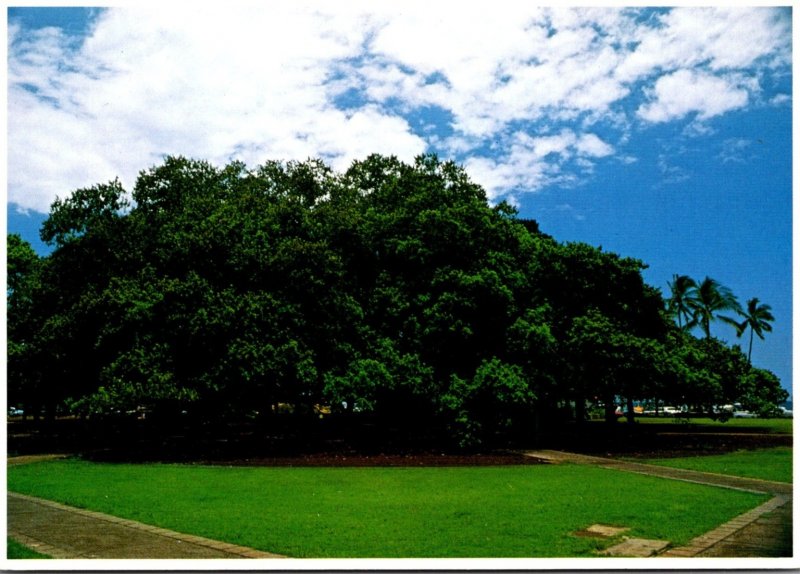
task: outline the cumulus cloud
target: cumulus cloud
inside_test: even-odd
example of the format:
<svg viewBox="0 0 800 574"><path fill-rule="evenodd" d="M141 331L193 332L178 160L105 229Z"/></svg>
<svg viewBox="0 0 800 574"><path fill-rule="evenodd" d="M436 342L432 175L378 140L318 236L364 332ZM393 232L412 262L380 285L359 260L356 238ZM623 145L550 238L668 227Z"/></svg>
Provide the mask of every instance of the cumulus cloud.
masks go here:
<svg viewBox="0 0 800 574"><path fill-rule="evenodd" d="M199 5L169 3L122 6L102 11L84 36L77 37L57 28L27 29L12 20L9 24L8 79L8 199L24 207L46 212L54 196L118 176L130 187L137 173L167 154L181 154L223 163L235 157L253 165L269 159L323 158L339 170L371 152L393 154L407 161L426 150L444 153L463 163L475 179L495 195L518 194L556 184L571 185L591 172L595 163L616 156L624 164L634 155L624 149L628 131L637 126L689 119L701 123L753 103L765 73L789 69L791 58L791 14L784 9L682 8L655 12L641 9L537 8L512 0L458 6L412 0L400 4L355 1L333 3L309 0L294 3ZM419 121L424 110L435 110L438 120Z"/></svg>
<svg viewBox="0 0 800 574"><path fill-rule="evenodd" d="M602 140L596 135L591 133L588 133L581 136L576 143L576 148L578 152L586 156L600 158L612 155L614 148Z"/></svg>
<svg viewBox="0 0 800 574"><path fill-rule="evenodd" d="M728 7L702 8L684 7L672 10L653 18L649 25L637 26L629 31L627 38L637 46L627 53L622 63L615 71L615 76L622 81L633 81L660 73L702 66L716 72L746 68L760 63L767 67L788 65L791 60L791 13L785 9L769 10L754 8Z"/></svg>
<svg viewBox="0 0 800 574"><path fill-rule="evenodd" d="M690 70L680 70L659 78L649 93L651 101L640 107L637 113L644 120L657 123L682 118L690 114L696 113L699 119L704 120L747 105L749 95L747 90L740 87L728 79Z"/></svg>
<svg viewBox="0 0 800 574"><path fill-rule="evenodd" d="M364 31L351 22L349 29L339 28L337 22L309 11L270 12L199 8L188 10L170 7L113 9L101 14L92 34L78 47L58 29L46 28L12 45L9 69L9 199L25 206L45 210L54 196L119 175L130 185L137 172L167 154L184 154L222 163L235 156L255 164L271 158L296 159L322 155L340 169L354 159L372 152L395 154L408 161L428 147L403 118L370 105L354 111L338 110L329 99L326 84L330 62L359 53Z"/></svg>
<svg viewBox="0 0 800 574"><path fill-rule="evenodd" d="M466 160L465 166L469 173L486 188L488 196L493 199L499 197L509 189L524 189L530 191L535 191L554 184L573 185L579 180L577 174L563 168L570 162L585 172L590 172L594 165L591 159L604 157L613 153L613 148L595 134L578 134L566 128L555 134L533 137L521 132L516 132L507 145L508 154L500 157L473 156Z"/></svg>

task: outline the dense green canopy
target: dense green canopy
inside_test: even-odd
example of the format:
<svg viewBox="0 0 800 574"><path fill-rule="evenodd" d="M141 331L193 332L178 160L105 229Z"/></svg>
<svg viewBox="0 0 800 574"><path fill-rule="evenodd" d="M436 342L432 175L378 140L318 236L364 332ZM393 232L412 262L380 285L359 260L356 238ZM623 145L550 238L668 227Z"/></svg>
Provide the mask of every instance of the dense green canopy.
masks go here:
<svg viewBox="0 0 800 574"><path fill-rule="evenodd" d="M65 405L79 413L96 414L145 408L154 411L195 413L199 419L258 417L268 419L288 410L298 417L328 410L451 439L464 445L498 441L530 432L533 420L563 416L584 418L586 405L612 405L621 398L710 406L757 395L760 405L782 399L778 382L772 374L752 369L738 348L730 349L711 337L699 341L674 325L660 292L644 283L641 262L578 243L561 243L539 232L535 222L521 220L506 202L491 207L484 192L458 165L423 155L412 165L375 154L338 175L319 161L268 163L251 170L238 161L221 168L176 156L142 173L129 195L117 181L78 191L54 203L40 235L56 249L39 260L18 236L9 236L9 400L35 410Z"/></svg>

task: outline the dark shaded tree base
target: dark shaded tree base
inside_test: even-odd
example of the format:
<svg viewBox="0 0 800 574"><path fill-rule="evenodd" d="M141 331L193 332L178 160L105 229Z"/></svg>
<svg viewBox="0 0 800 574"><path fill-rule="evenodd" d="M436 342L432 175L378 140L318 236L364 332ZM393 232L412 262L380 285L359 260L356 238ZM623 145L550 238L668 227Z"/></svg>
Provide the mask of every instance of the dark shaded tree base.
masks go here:
<svg viewBox="0 0 800 574"><path fill-rule="evenodd" d="M621 421L613 425L564 425L556 432L551 432L540 437L538 442L542 447L600 456L604 455L627 456L645 458L719 454L742 449L753 449L792 445L792 435L772 434L753 429L749 432L733 429L716 430L677 425L671 421L660 424L636 425L630 426Z"/></svg>
<svg viewBox="0 0 800 574"><path fill-rule="evenodd" d="M147 421L82 421L74 419L63 419L50 422L16 421L8 424L8 456L44 453L74 453L91 460L121 462L168 462L241 464L245 465L370 466L478 465L487 464L535 464L536 460L513 453L528 448L545 448L597 455L617 455L646 458L714 454L739 450L792 445L792 436L762 432L719 432L680 426L672 422L644 425L553 425L548 432L514 441L498 442L494 445L466 452L433 435L415 434L405 429L385 427L362 421L329 421L311 426L305 424L293 425L285 421L270 425L249 424L223 425L165 425Z"/></svg>

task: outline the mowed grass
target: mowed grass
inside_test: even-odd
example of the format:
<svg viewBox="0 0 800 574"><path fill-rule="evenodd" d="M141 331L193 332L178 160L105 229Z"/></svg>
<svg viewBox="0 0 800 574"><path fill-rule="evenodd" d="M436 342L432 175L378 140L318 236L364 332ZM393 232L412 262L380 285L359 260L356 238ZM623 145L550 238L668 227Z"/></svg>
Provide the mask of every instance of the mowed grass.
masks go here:
<svg viewBox="0 0 800 574"><path fill-rule="evenodd" d="M792 483L792 455L793 449L789 447L775 447L766 449L750 450L742 450L727 454L647 460L646 462L664 466L745 477Z"/></svg>
<svg viewBox="0 0 800 574"><path fill-rule="evenodd" d="M615 542L582 537L572 534L595 523L632 527L629 536L664 539L680 545L766 500L766 496L580 465L542 465L479 467L378 468L226 467L217 466L100 464L72 459L8 467L8 489L188 533L296 557L560 557L593 556L595 550Z"/></svg>
<svg viewBox="0 0 800 574"><path fill-rule="evenodd" d="M7 559L46 559L51 557L35 551L20 543L10 537L7 537Z"/></svg>

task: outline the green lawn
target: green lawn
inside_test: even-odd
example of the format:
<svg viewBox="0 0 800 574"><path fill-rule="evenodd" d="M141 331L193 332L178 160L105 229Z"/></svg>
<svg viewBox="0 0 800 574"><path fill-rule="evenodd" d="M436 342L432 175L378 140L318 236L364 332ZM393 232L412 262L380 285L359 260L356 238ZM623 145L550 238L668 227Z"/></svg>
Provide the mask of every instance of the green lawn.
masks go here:
<svg viewBox="0 0 800 574"><path fill-rule="evenodd" d="M270 468L174 465L97 464L73 459L8 467L8 489L180 531L296 557L552 557L592 556L594 549L610 545L610 541L579 537L571 534L594 523L630 526L630 536L665 539L680 545L766 500L766 496L580 465L537 465L494 467L387 468Z"/></svg>
<svg viewBox="0 0 800 574"><path fill-rule="evenodd" d="M783 482L792 482L792 447L776 447L767 449L751 450L742 450L727 454L689 457L647 460L646 462L665 466L708 472L769 480Z"/></svg>
<svg viewBox="0 0 800 574"><path fill-rule="evenodd" d="M692 418L688 419L669 417L636 417L636 422L640 424L656 424L673 425L691 430L718 432L755 432L773 434L793 434L793 418L772 418L768 419L760 418L745 419L741 418L732 418L725 422L715 421L709 418ZM625 424L625 418L619 422Z"/></svg>
<svg viewBox="0 0 800 574"><path fill-rule="evenodd" d="M7 559L45 559L50 557L35 551L20 543L10 537L7 537Z"/></svg>

